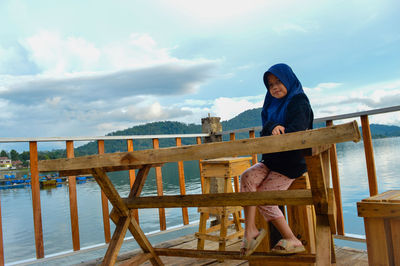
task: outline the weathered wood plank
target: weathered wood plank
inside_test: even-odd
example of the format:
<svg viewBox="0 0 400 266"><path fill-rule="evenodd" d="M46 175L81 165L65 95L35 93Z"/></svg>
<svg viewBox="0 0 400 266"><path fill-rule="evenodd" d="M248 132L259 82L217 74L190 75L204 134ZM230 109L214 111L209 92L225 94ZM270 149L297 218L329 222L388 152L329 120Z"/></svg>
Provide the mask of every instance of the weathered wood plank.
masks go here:
<svg viewBox="0 0 400 266"><path fill-rule="evenodd" d="M74 251L80 250L80 241L79 230L78 211L77 202L76 181L76 177L74 176L70 176L68 177L69 197L70 211L71 229L73 248ZM73 141L67 141L66 144L66 152L67 158L74 158L74 146Z"/></svg>
<svg viewBox="0 0 400 266"><path fill-rule="evenodd" d="M130 169L129 172L129 177L131 189L133 186L136 178L135 171L134 169ZM134 151L133 143L133 139L128 139L127 142L127 151L130 152ZM139 214L137 209L131 211L133 214L138 223L139 223Z"/></svg>
<svg viewBox="0 0 400 266"><path fill-rule="evenodd" d="M119 264L119 266L125 266L140 265L145 262L151 258L152 258L152 255L149 253L141 253Z"/></svg>
<svg viewBox="0 0 400 266"><path fill-rule="evenodd" d="M326 184L325 172L323 158L321 154L313 156L307 157L306 156L306 160L308 171L311 188L316 214L328 214L328 192Z"/></svg>
<svg viewBox="0 0 400 266"><path fill-rule="evenodd" d="M386 236L385 223L383 218L374 218L368 217L364 219L365 230L367 241L368 259L369 265L390 265L390 261L391 259L388 253L388 244L386 240ZM374 243L380 243L378 244L372 244Z"/></svg>
<svg viewBox="0 0 400 266"><path fill-rule="evenodd" d="M357 206L358 214L359 217L387 217L385 218L392 217L400 217L400 204L398 203L391 203L389 202L385 203L365 202L357 202Z"/></svg>
<svg viewBox="0 0 400 266"><path fill-rule="evenodd" d="M280 262L295 263L302 262L315 263L315 254L302 254L282 256L265 253L255 252L250 256L241 256L239 251L225 251L203 250L182 249L162 248L155 248L156 253L160 256L190 257L197 258L211 258L233 260L262 260L267 261L270 263L276 262Z"/></svg>
<svg viewBox="0 0 400 266"><path fill-rule="evenodd" d="M62 176L76 175L80 175L91 174L92 172L92 170L88 168L84 169L79 169L71 170L59 171L59 175ZM106 172L111 172L129 170L134 169L138 169L142 168L142 165L126 166L127 165L123 166L105 167L100 167ZM151 164L152 167L156 167L160 166L160 167L164 164L160 163L158 164ZM109 155L111 154L106 154ZM83 157L78 157L81 158Z"/></svg>
<svg viewBox="0 0 400 266"><path fill-rule="evenodd" d="M106 253L103 260L102 265L108 266L109 265L114 265L116 261L118 254L123 242L125 235L126 232L130 223L130 218L128 217L120 217L118 222L116 225L116 227Z"/></svg>
<svg viewBox="0 0 400 266"><path fill-rule="evenodd" d="M343 213L341 195L341 191L339 175L338 163L336 147L336 144L332 144L330 151L331 175L332 173L332 185L334 190L336 207L337 219L337 234L342 235L344 235L344 228ZM330 120L326 122L327 127L328 126L332 126L334 121Z"/></svg>
<svg viewBox="0 0 400 266"><path fill-rule="evenodd" d="M159 196L163 196L163 189L162 176L162 172L161 167L155 167L156 183L157 191L157 195ZM166 222L165 209L161 208L158 209L159 213L159 217L160 229L161 231L166 230ZM159 140L155 138L154 140L153 138L153 148L154 150L158 150L159 148Z"/></svg>
<svg viewBox="0 0 400 266"><path fill-rule="evenodd" d="M368 115L363 115L362 117L361 115L361 120L363 136L363 141L365 153L367 171L368 175L368 181L369 185L370 195L373 196L378 194L378 187L377 183L376 170L375 166L373 149L372 140L369 122Z"/></svg>
<svg viewBox="0 0 400 266"><path fill-rule="evenodd" d="M34 230L36 251L36 256L38 259L44 257L43 232L42 227L41 209L40 194L39 174L38 167L38 161L37 142L29 142L30 158L31 183L32 195L33 217L34 226Z"/></svg>
<svg viewBox="0 0 400 266"><path fill-rule="evenodd" d="M103 223L105 242L108 243L109 243L111 239L110 225L109 214L108 200L106 196L102 190L101 191L101 201L102 209ZM98 140L97 145L98 143L98 154L104 154L105 152L104 144L104 140Z"/></svg>
<svg viewBox="0 0 400 266"><path fill-rule="evenodd" d="M199 194L195 195L157 196L148 197L128 198L123 199L129 209L138 208L155 208L162 207L166 208L185 207L209 207L232 206L245 206L268 205L309 205L313 204L312 196L310 190L289 190L284 191L272 191L250 192L228 193Z"/></svg>
<svg viewBox="0 0 400 266"><path fill-rule="evenodd" d="M118 167L134 167L138 165L149 164L205 159L263 153L269 153L299 149L305 149L324 144L330 144L348 141L360 141L360 134L356 121L353 122L335 126L273 136L263 137L252 139L245 139L226 142L209 143L200 145L191 145L180 147L167 148L118 153L99 155L94 155L68 159L44 160L39 162L39 168L40 172L53 171L78 170L103 167L109 168Z"/></svg>
<svg viewBox="0 0 400 266"><path fill-rule="evenodd" d="M180 193L181 195L185 195L186 193L185 183L184 168L183 161L179 161L178 163L177 161L178 167L179 180L180 188ZM189 224L188 209L185 207L183 207L182 210L182 214L183 224L185 225ZM176 145L177 147L181 147L182 145L181 138L176 138Z"/></svg>

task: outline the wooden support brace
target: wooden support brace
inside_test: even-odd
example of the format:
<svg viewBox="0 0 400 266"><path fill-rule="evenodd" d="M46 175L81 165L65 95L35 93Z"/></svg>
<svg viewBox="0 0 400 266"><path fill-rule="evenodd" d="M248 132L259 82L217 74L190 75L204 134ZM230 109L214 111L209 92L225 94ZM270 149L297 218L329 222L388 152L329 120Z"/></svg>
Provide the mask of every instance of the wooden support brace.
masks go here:
<svg viewBox="0 0 400 266"><path fill-rule="evenodd" d="M130 223L130 221L129 217L120 217L117 223L116 222L116 227L111 240L109 244L109 246L103 260L102 265L114 265L116 261L119 251L121 247L127 230Z"/></svg>
<svg viewBox="0 0 400 266"><path fill-rule="evenodd" d="M258 261L256 260L264 261L268 261L269 263L284 262L290 265L292 263L295 265L300 262L307 263L314 263L316 259L315 254L302 254L283 256L278 255L274 255L266 253L255 252L249 256L241 256L239 251L225 251L203 250L182 249L162 248L155 248L156 253L161 256L189 257L198 258L213 258L221 260L241 260Z"/></svg>

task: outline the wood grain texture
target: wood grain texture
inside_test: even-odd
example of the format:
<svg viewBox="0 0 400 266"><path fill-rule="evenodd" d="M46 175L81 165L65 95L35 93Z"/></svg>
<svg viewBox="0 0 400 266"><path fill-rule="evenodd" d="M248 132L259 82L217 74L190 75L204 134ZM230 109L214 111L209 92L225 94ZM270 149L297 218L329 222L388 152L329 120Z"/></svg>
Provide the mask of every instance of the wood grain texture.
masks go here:
<svg viewBox="0 0 400 266"><path fill-rule="evenodd" d="M107 167L111 168L116 167L134 167L139 165L205 159L253 154L278 152L299 149L305 149L324 144L330 144L348 141L360 141L360 135L356 121L353 122L335 126L273 136L263 137L252 139L245 139L226 142L207 143L200 145L189 145L181 147L166 148L99 155L94 155L68 159L44 160L39 162L39 170L43 172L48 171L80 170L91 168Z"/></svg>
<svg viewBox="0 0 400 266"><path fill-rule="evenodd" d="M109 216L109 211L108 200L106 196L102 190L101 191L101 201L102 209L103 223L105 242L108 243L109 243L111 239L110 223ZM104 154L105 152L104 144L104 140L99 140L97 141L98 149L98 154Z"/></svg>
<svg viewBox="0 0 400 266"><path fill-rule="evenodd" d="M78 211L77 202L76 181L76 177L74 176L69 176L68 179L69 195L70 215L71 225L71 229L73 248L74 251L80 250L80 245L79 224ZM74 158L74 145L73 141L67 141L66 144L66 152L67 158Z"/></svg>
<svg viewBox="0 0 400 266"><path fill-rule="evenodd" d="M252 160L252 165L254 165L258 162L257 155L258 154L251 154ZM255 137L255 132L254 130L250 130L249 133L249 137L250 139L254 139Z"/></svg>
<svg viewBox="0 0 400 266"><path fill-rule="evenodd" d="M116 225L116 227L103 260L102 265L106 266L115 264L118 254L124 240L125 235L127 230L130 223L130 218L128 217L120 217Z"/></svg>
<svg viewBox="0 0 400 266"><path fill-rule="evenodd" d="M251 192L229 193L217 193L207 194L187 195L183 196L179 195L173 196L157 196L133 198L127 198L123 199L129 209L138 208L155 208L162 207L166 208L185 207L211 207L234 206L245 206L268 205L311 205L313 202L310 190L293 190L287 191L273 191Z"/></svg>
<svg viewBox="0 0 400 266"><path fill-rule="evenodd" d="M157 195L162 197L163 193L162 173L161 167L155 167L156 182L157 190ZM162 231L166 230L166 224L165 209L161 208L159 208L159 216L160 230ZM157 139L153 139L153 148L154 150L158 150L159 148L159 140Z"/></svg>
<svg viewBox="0 0 400 266"><path fill-rule="evenodd" d="M332 185L334 192L336 207L337 219L336 224L337 222L337 234L340 235L344 235L344 228L343 213L341 195L341 189L340 185L339 172L337 155L336 144L332 144L330 151L330 159L331 169L332 181ZM328 126L333 126L333 122L334 121L330 120L326 122L327 127Z"/></svg>
<svg viewBox="0 0 400 266"><path fill-rule="evenodd" d="M33 212L34 230L35 238L36 256L38 259L44 257L43 232L42 229L41 209L40 194L39 173L38 168L38 161L37 142L29 142L30 152L30 164L31 178L32 200Z"/></svg>
<svg viewBox="0 0 400 266"><path fill-rule="evenodd" d="M378 194L378 190L376 172L375 166L373 149L372 140L368 115L362 115L361 118L362 129L363 135L363 139L365 154L369 186L370 194L371 196L376 195Z"/></svg>
<svg viewBox="0 0 400 266"><path fill-rule="evenodd" d="M204 250L200 251L191 249L183 249L161 248L155 248L156 253L161 256L189 257L198 258L211 258L233 260L245 260L254 261L259 260L268 261L269 263L280 262L291 263L306 262L311 263L315 262L315 254L302 254L287 256L280 256L257 252L254 253L250 256L240 256L240 251L224 251Z"/></svg>
<svg viewBox="0 0 400 266"><path fill-rule="evenodd" d="M310 182L312 194L315 210L317 214L328 214L328 192L326 182L325 171L324 167L323 158L321 154L312 156L305 157L307 165Z"/></svg>
<svg viewBox="0 0 400 266"><path fill-rule="evenodd" d="M177 161L178 167L179 182L180 188L180 194L182 195L186 195L185 182L184 170L183 161L179 161L178 163ZM189 224L188 209L185 207L183 207L182 210L182 214L183 224L185 225ZM182 145L181 138L176 138L176 145L177 147L181 147Z"/></svg>

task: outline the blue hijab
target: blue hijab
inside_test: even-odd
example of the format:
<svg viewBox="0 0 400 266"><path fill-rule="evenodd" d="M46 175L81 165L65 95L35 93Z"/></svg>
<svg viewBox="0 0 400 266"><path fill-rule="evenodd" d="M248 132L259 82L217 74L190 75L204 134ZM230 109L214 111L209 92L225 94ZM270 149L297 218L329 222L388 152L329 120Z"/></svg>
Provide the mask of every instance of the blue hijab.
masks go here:
<svg viewBox="0 0 400 266"><path fill-rule="evenodd" d="M261 114L263 127L267 121L273 121L282 125L286 124L285 123L285 118L287 106L290 101L294 96L302 93L304 94L301 83L300 82L292 70L288 65L284 64L277 64L270 67L268 71L264 73L264 78L263 76L264 83L267 88L267 93L264 101L263 108ZM281 99L277 99L272 96L269 91L268 84L267 75L270 73L274 75L283 83L287 90L287 95Z"/></svg>

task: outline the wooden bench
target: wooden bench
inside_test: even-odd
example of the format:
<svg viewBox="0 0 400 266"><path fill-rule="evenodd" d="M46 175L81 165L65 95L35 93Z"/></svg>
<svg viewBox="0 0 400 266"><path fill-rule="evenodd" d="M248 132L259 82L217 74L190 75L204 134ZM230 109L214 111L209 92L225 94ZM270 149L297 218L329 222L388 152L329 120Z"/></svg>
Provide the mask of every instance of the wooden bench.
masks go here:
<svg viewBox="0 0 400 266"><path fill-rule="evenodd" d="M392 190L364 199L360 202L357 202L358 216L363 217L364 221L367 245L368 257L368 261L370 265L400 265L400 190Z"/></svg>
<svg viewBox="0 0 400 266"><path fill-rule="evenodd" d="M203 258L234 259L254 261L267 260L272 263L279 262L287 264L310 263L316 263L322 265L330 264L332 248L330 222L332 204L330 204L329 191L325 178L327 169L327 158L321 153L311 156L307 162L309 171L311 189L259 192L227 193L149 197L139 197L145 181L151 167L160 166L164 163L172 162L208 159L231 156L242 156L250 154L270 153L284 151L310 148L322 145L348 141L360 141L360 134L356 121L350 123L312 130L273 136L224 142L151 150L95 155L73 158L39 161L39 172L51 172L58 171L61 176L67 176L83 174L92 174L114 208L111 212L110 216L116 227L103 261L103 265L114 265L125 235L126 231L129 230L144 253L139 256L136 261L150 260L153 265L163 265L159 256L182 256ZM255 205L313 205L316 213L316 235L317 241L315 254L302 254L291 256L278 256L267 253L256 253L247 257L241 257L239 251L216 251L177 249L161 249L153 248L132 214L132 210L142 208L207 207L242 206L253 206ZM122 198L109 179L106 172L126 170L139 169L137 177L128 197Z"/></svg>

